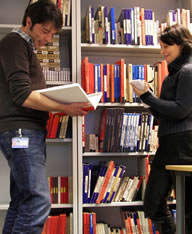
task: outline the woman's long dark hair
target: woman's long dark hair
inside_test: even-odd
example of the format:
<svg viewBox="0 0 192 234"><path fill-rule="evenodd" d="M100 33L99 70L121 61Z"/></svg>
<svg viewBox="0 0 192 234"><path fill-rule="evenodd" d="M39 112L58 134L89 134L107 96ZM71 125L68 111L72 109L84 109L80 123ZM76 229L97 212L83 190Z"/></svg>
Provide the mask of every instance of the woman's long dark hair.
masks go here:
<svg viewBox="0 0 192 234"><path fill-rule="evenodd" d="M176 44L182 47L182 49L181 54L185 55L189 55L191 53L192 45L192 36L189 30L181 24L176 24L165 28L165 30L159 34L159 40L168 45L172 45Z"/></svg>

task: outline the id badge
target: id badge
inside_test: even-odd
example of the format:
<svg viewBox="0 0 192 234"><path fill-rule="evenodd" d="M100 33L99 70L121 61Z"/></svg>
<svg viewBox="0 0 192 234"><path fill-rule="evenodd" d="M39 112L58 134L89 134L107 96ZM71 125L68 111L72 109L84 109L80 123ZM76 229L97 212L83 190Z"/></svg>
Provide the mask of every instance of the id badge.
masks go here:
<svg viewBox="0 0 192 234"><path fill-rule="evenodd" d="M15 137L13 138L12 139L12 148L28 148L29 144L29 138L27 137Z"/></svg>

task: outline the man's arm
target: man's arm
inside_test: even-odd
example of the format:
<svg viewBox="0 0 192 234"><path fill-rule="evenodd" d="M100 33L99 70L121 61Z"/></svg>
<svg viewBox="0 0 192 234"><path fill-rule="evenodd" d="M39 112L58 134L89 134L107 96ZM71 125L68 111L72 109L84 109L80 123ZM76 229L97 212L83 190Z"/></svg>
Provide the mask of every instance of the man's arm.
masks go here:
<svg viewBox="0 0 192 234"><path fill-rule="evenodd" d="M71 116L80 116L85 115L89 112L82 109L84 107L88 105L88 103L79 103L63 104L55 101L35 91L32 91L31 93L25 101L22 106L24 107L42 111L57 112L63 112Z"/></svg>

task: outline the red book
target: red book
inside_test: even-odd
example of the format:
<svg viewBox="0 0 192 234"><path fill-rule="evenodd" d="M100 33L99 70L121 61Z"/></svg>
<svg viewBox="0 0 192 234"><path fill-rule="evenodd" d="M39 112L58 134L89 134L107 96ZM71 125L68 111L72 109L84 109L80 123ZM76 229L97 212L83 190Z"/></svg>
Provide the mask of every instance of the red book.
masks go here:
<svg viewBox="0 0 192 234"><path fill-rule="evenodd" d="M68 203L68 178L66 175L64 178L63 190L64 192L64 203Z"/></svg>
<svg viewBox="0 0 192 234"><path fill-rule="evenodd" d="M121 59L115 63L118 64L120 67L120 103L123 103L125 101L124 88L124 59Z"/></svg>
<svg viewBox="0 0 192 234"><path fill-rule="evenodd" d="M54 190L53 178L51 175L50 180L50 190L51 200L52 205L53 204Z"/></svg>
<svg viewBox="0 0 192 234"><path fill-rule="evenodd" d="M81 69L81 85L85 92L88 94L90 93L89 88L89 68L88 57L86 57L82 60Z"/></svg>
<svg viewBox="0 0 192 234"><path fill-rule="evenodd" d="M50 133L49 138L56 138L57 131L59 124L60 118L60 114L57 113L53 115L53 119L51 125Z"/></svg>
<svg viewBox="0 0 192 234"><path fill-rule="evenodd" d="M47 234L58 234L58 228L59 220L59 216L50 216L48 217L47 226Z"/></svg>
<svg viewBox="0 0 192 234"><path fill-rule="evenodd" d="M60 214L59 219L58 230L58 234L65 234L66 224L66 214Z"/></svg>
<svg viewBox="0 0 192 234"><path fill-rule="evenodd" d="M53 117L54 117L52 113L53 112L49 112L49 120L47 122L47 138L49 138L51 130L52 123L53 121Z"/></svg>
<svg viewBox="0 0 192 234"><path fill-rule="evenodd" d="M89 213L83 213L83 234L89 234L90 233L89 230Z"/></svg>
<svg viewBox="0 0 192 234"><path fill-rule="evenodd" d="M99 195L96 201L97 204L101 203L101 202L104 197L105 192L110 179L112 175L113 170L115 166L114 160L113 162L112 160L108 162L108 165L104 180L103 184L99 193Z"/></svg>
<svg viewBox="0 0 192 234"><path fill-rule="evenodd" d="M64 202L64 178L65 177L61 176L60 183L60 194L61 198L60 199L62 205Z"/></svg>
<svg viewBox="0 0 192 234"><path fill-rule="evenodd" d="M105 134L105 130L107 117L107 109L105 109L102 113L101 115L99 131L99 151L102 152L103 152L103 147Z"/></svg>

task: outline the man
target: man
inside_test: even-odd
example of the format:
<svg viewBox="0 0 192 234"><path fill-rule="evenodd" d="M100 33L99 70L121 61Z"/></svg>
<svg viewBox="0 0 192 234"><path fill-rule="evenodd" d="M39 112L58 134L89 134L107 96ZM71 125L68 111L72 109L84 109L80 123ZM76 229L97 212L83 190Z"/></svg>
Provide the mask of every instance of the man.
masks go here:
<svg viewBox="0 0 192 234"><path fill-rule="evenodd" d="M10 190L11 202L7 214L3 230L3 234L22 233L40 234L47 217L49 214L51 205L50 196L45 167L46 155L45 136L46 138L46 123L48 119L48 112L53 111L64 112L71 116L85 115L88 113L82 109L87 103L80 103L64 104L58 103L42 95L35 91L46 87L43 73L33 49L43 46L51 40L52 35L61 29L62 25L62 15L55 5L49 0L40 0L27 7L23 20L21 28L15 30L3 38L0 43L0 142L0 148L8 162L10 169Z"/></svg>

